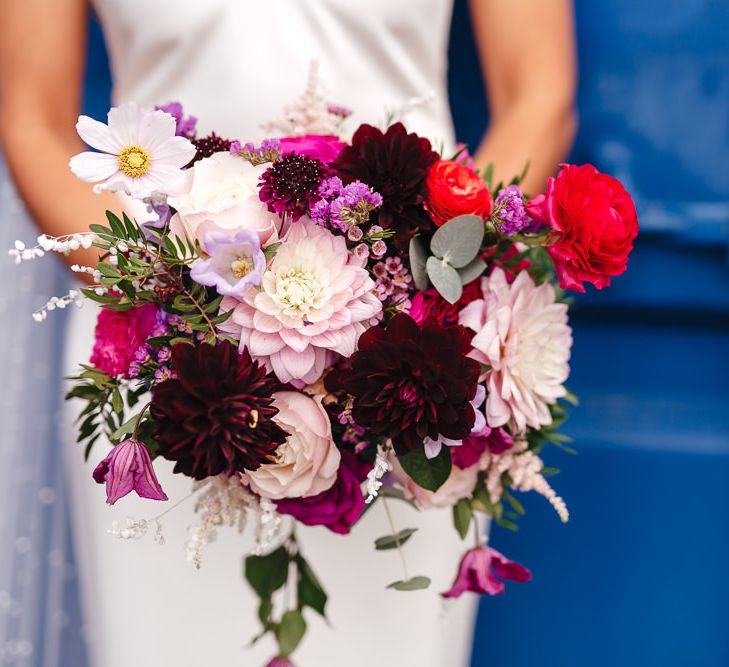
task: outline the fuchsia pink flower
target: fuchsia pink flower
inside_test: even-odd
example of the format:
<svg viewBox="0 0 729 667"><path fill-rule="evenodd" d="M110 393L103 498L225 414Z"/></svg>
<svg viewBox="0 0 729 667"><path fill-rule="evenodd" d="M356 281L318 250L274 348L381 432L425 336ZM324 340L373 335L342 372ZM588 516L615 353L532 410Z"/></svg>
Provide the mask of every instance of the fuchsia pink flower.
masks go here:
<svg viewBox="0 0 729 667"><path fill-rule="evenodd" d="M451 589L441 594L445 598L456 598L467 591L483 594L494 595L503 593L505 589L504 583L500 579L522 583L532 579L532 574L526 567L508 559L496 550L488 546L481 546L467 551L460 562L459 569Z"/></svg>
<svg viewBox="0 0 729 667"><path fill-rule="evenodd" d="M290 659L286 657L277 656L270 660L265 667L295 667L294 663Z"/></svg>
<svg viewBox="0 0 729 667"><path fill-rule="evenodd" d="M141 497L156 500L169 500L157 480L147 446L137 440L130 438L116 445L107 456L98 464L93 473L94 480L99 484L106 483L107 501L111 505L134 490Z"/></svg>
<svg viewBox="0 0 729 667"><path fill-rule="evenodd" d="M283 153L294 152L313 158L317 159L324 163L329 163L335 160L346 144L333 135L309 135L294 137L284 137L279 139L281 152Z"/></svg>

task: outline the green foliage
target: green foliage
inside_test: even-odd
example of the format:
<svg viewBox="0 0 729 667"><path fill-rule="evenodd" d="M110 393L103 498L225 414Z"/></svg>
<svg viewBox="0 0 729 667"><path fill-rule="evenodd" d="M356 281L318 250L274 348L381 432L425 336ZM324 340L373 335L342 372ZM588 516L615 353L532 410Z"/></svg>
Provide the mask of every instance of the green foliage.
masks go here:
<svg viewBox="0 0 729 667"><path fill-rule="evenodd" d="M289 556L287 549L283 546L264 556L248 556L245 560L245 578L260 598L266 598L282 587L288 578Z"/></svg>
<svg viewBox="0 0 729 667"><path fill-rule="evenodd" d="M301 611L297 609L293 609L285 612L276 628L275 633L279 648L279 654L283 657L288 657L298 646L306 631L306 623Z"/></svg>
<svg viewBox="0 0 729 667"><path fill-rule="evenodd" d="M376 539L375 542L375 550L388 550L397 548L406 543L409 539L418 529L416 528L407 528L401 530L394 534L384 536Z"/></svg>
<svg viewBox="0 0 729 667"><path fill-rule="evenodd" d="M309 607L325 618L325 609L327 601L327 596L318 579L307 561L300 554L296 554L296 562L298 570L298 582L297 586L298 600L300 608Z"/></svg>
<svg viewBox="0 0 729 667"><path fill-rule="evenodd" d="M417 484L431 491L436 491L447 480L451 470L451 463L450 448L442 447L440 453L432 459L427 459L423 448L398 456L398 460L405 471Z"/></svg>
<svg viewBox="0 0 729 667"><path fill-rule="evenodd" d="M473 515L473 509L469 500L467 499L462 499L453 506L453 515L454 525L461 539L465 539L468 533Z"/></svg>
<svg viewBox="0 0 729 667"><path fill-rule="evenodd" d="M425 589L430 586L431 580L425 576L415 576L406 580L402 580L391 583L386 587L400 591L412 591Z"/></svg>

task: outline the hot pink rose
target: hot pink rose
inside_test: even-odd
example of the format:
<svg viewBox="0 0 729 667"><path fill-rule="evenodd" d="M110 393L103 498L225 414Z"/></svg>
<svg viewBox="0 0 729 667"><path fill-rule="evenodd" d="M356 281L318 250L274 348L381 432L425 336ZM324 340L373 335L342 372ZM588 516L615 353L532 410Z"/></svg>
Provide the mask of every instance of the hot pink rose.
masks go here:
<svg viewBox="0 0 729 667"><path fill-rule="evenodd" d="M122 375L126 377L135 354L144 344L158 322L158 307L154 304L148 304L143 306L124 311L115 311L103 308L99 313L95 333L95 342L90 362L95 367L112 376Z"/></svg>
<svg viewBox="0 0 729 667"><path fill-rule="evenodd" d="M318 159L325 163L333 162L338 156L341 150L346 144L333 135L306 135L297 137L287 137L279 139L282 153L294 152Z"/></svg>

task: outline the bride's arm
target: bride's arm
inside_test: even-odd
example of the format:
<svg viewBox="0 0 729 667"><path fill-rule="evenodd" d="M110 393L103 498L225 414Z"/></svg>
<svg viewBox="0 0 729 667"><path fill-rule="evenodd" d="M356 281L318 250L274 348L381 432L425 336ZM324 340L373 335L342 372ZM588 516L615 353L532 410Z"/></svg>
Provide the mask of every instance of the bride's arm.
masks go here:
<svg viewBox="0 0 729 667"><path fill-rule="evenodd" d="M559 162L565 158L571 146L576 126L574 103L576 72L572 0L470 0L470 6L473 26L487 89L490 113L490 125L475 155L476 167L483 168L490 162L494 163L496 181L509 179L522 170L526 162L530 161L529 172L522 186L526 193L535 194L543 190L547 177L553 174Z"/></svg>
<svg viewBox="0 0 729 667"><path fill-rule="evenodd" d="M85 149L75 132L81 97L86 43L87 3L83 0L0 0L0 137L5 158L20 193L42 232L56 236L87 230L90 222L103 222L105 209L119 208L118 200L111 194L94 195L90 186L77 180L68 167L69 157ZM93 248L74 253L65 260L69 263L95 264L97 254Z"/></svg>

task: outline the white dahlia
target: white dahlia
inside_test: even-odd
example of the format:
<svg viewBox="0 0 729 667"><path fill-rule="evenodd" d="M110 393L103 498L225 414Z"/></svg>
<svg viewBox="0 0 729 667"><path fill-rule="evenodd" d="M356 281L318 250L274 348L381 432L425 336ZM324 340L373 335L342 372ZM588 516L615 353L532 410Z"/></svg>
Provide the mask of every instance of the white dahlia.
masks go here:
<svg viewBox="0 0 729 667"><path fill-rule="evenodd" d="M108 124L104 124L87 116L80 116L76 126L78 134L84 142L100 152L83 152L71 158L69 165L74 174L83 181L97 183L93 190L124 191L133 198L141 199L154 193L175 194L183 190L187 182L183 169L195 155L195 147L188 139L176 135L176 122L173 116L160 110L148 110L134 103L125 103L108 111Z"/></svg>
<svg viewBox="0 0 729 667"><path fill-rule="evenodd" d="M241 299L226 296L221 305L223 311L233 309L233 315L220 327L240 339L240 344L248 349L253 359L260 361L283 382L292 382L298 386L315 383L336 354L348 357L354 352L359 337L382 308L381 302L373 293L374 283L365 267L366 260L348 251L344 237L336 236L307 218L302 218L292 225L263 276L259 288L249 286Z"/></svg>
<svg viewBox="0 0 729 667"><path fill-rule="evenodd" d="M524 432L527 427L538 428L551 423L552 419L548 406L567 393L563 385L569 374L569 360L572 341L571 329L567 322L567 305L555 302L554 288L548 282L537 286L527 272L522 271L510 285L502 269L496 268L489 277L483 278L481 283L483 298L467 305L459 315L459 323L476 332L472 342L473 350L469 356L492 368L481 376L487 380L488 394L486 405L487 423L492 427L502 426L511 420L517 432Z"/></svg>

